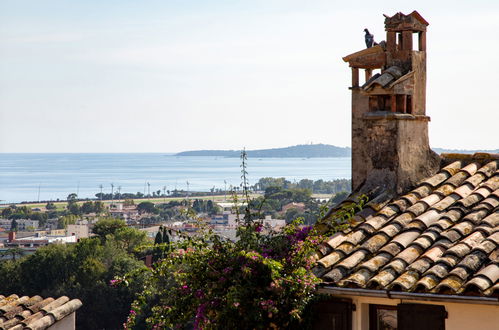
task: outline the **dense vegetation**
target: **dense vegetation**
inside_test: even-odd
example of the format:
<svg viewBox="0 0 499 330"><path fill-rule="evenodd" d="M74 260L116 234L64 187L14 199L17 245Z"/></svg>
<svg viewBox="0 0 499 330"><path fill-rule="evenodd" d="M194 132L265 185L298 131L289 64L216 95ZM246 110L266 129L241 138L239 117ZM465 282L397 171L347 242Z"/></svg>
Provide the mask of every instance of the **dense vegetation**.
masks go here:
<svg viewBox="0 0 499 330"><path fill-rule="evenodd" d="M278 187L288 189L294 188L307 189L312 193L317 194L333 194L345 191L346 192L350 192L351 186L351 180L347 179L338 179L330 181L325 181L321 179L315 181L308 179L303 179L298 182L292 182L283 177L279 178L266 177L260 179L252 188L255 190L264 191L270 187Z"/></svg>
<svg viewBox="0 0 499 330"><path fill-rule="evenodd" d="M45 228L45 226L50 219L57 221L57 228L62 229L66 228L68 224L73 224L82 216L92 214L98 215L104 213L108 213L104 205L101 201L87 201L82 204L79 204L75 194L70 194L68 197L68 203L65 209L57 209L54 203L50 202L46 203L46 212L32 210L30 207L23 205L11 205L3 209L0 213L1 217L12 220L11 229L15 231L17 230L17 224L16 220L23 219L27 219L39 221L38 225L41 228Z"/></svg>
<svg viewBox="0 0 499 330"><path fill-rule="evenodd" d="M126 329L162 329L166 328L189 329L298 329L309 327L309 314L311 303L318 297L314 286L321 281L313 275L314 253L318 247L331 232L319 234L310 226L301 226L299 220L294 221L279 232L264 230L262 223L253 218L256 210L247 207L237 232L238 240L234 242L207 230L203 231L201 235L168 243L164 256L154 267L146 272L145 287L133 304L126 325ZM332 231L347 227L348 217L358 209L359 205L351 205L340 210L332 220ZM134 281L126 276L117 278L116 281L126 287Z"/></svg>
<svg viewBox="0 0 499 330"><path fill-rule="evenodd" d="M126 319L131 303L138 292L142 290L140 277L136 277L133 285L115 288L108 285L115 277L135 273L140 275L145 266L140 260L141 254L134 251L147 242L145 233L126 226L121 220L109 219L100 220L93 230L98 236L93 238L83 239L78 244L50 245L39 249L33 254L17 260L6 260L0 261L0 278L9 280L0 280L0 292L5 295L15 293L19 295L40 295L44 297L65 295L82 300L83 306L78 310L77 329L117 329Z"/></svg>

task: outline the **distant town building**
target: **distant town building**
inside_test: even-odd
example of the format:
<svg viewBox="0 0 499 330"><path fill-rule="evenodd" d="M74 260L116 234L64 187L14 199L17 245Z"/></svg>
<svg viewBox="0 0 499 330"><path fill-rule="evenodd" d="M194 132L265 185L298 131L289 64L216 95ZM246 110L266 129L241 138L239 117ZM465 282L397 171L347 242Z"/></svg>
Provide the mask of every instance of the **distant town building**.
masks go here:
<svg viewBox="0 0 499 330"><path fill-rule="evenodd" d="M10 232L9 237L6 243L4 243L5 247L33 248L37 248L43 246L51 244L57 244L76 243L76 236L66 236L63 229L63 235L43 235L39 232L37 232L32 236L25 237L17 239L15 232Z"/></svg>
<svg viewBox="0 0 499 330"><path fill-rule="evenodd" d="M69 236L76 236L77 241L78 240L82 238L88 238L90 235L89 226L86 224L69 224L67 227L66 231L66 235Z"/></svg>
<svg viewBox="0 0 499 330"><path fill-rule="evenodd" d="M18 219L16 220L17 226L17 230L23 231L28 230L34 230L38 229L39 225L39 221L37 220L23 219ZM6 230L11 230L12 220L10 219L0 219L0 228L2 228Z"/></svg>

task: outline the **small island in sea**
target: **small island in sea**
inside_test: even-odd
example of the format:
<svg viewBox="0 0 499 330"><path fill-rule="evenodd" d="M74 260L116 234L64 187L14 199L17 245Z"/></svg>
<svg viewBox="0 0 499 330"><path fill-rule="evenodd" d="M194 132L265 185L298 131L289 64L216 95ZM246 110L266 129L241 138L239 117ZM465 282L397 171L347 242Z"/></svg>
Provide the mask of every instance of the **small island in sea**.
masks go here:
<svg viewBox="0 0 499 330"><path fill-rule="evenodd" d="M281 148L264 149L256 150L247 150L246 152L248 157L261 158L294 158L292 157L301 158L351 157L351 147L340 147L324 144L308 144L306 145L299 145ZM175 154L177 156L205 156L228 157L240 157L241 151L239 150L198 150L196 151L186 151Z"/></svg>
<svg viewBox="0 0 499 330"><path fill-rule="evenodd" d="M351 147L341 147L325 144L306 144L280 148L249 150L246 151L248 157L259 158L317 158L340 157L351 157ZM240 157L241 150L196 150L192 151L184 151L173 155L177 156L203 156L226 157ZM495 153L499 153L499 149L491 150L470 150L438 148L431 148L438 153L463 153L472 154L478 152Z"/></svg>

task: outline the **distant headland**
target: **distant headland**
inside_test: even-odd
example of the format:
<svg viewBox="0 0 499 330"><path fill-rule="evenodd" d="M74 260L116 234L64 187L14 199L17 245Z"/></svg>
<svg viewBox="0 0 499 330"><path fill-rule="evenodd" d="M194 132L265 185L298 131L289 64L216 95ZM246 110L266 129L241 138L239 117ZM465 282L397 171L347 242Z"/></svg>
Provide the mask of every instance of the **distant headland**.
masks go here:
<svg viewBox="0 0 499 330"><path fill-rule="evenodd" d="M480 149L467 150L461 149L454 149L436 148L432 148L433 150L439 154L444 153L457 153L472 154L481 152L484 153L499 153L499 149L494 149L490 150Z"/></svg>
<svg viewBox="0 0 499 330"><path fill-rule="evenodd" d="M317 158L340 157L351 157L351 147L341 147L325 144L306 144L280 148L252 150L247 150L247 156L254 158ZM241 150L197 150L193 151L185 151L175 154L175 156L201 156L224 157L232 158L233 157L240 157ZM438 153L473 153L478 152L499 153L499 149L491 150L471 150L436 148L431 148Z"/></svg>
<svg viewBox="0 0 499 330"><path fill-rule="evenodd" d="M324 144L308 144L306 145L299 145L281 148L254 150L247 150L246 152L248 157L257 158L310 158L343 157L351 157L351 148L347 147L340 147ZM239 150L199 150L197 151L186 151L175 154L177 156L204 156L227 157L240 157L241 151Z"/></svg>

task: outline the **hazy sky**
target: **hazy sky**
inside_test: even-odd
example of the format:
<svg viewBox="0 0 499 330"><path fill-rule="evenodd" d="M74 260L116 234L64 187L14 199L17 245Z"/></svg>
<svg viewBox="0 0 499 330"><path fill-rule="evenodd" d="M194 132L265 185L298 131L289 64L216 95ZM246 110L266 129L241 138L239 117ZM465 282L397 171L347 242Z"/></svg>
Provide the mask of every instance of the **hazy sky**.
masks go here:
<svg viewBox="0 0 499 330"><path fill-rule="evenodd" d="M286 146L313 142L350 146L350 70L340 57L364 48L363 29L367 26L378 41L385 39L383 14L409 13L416 8L430 23L427 39L428 57L427 114L431 116L430 129L431 146L451 148L499 148L499 102L496 97L499 72L499 1L295 1L291 0L203 1L178 0L138 1L121 0L49 1L0 0L0 152L171 152L196 149L251 149Z"/></svg>

